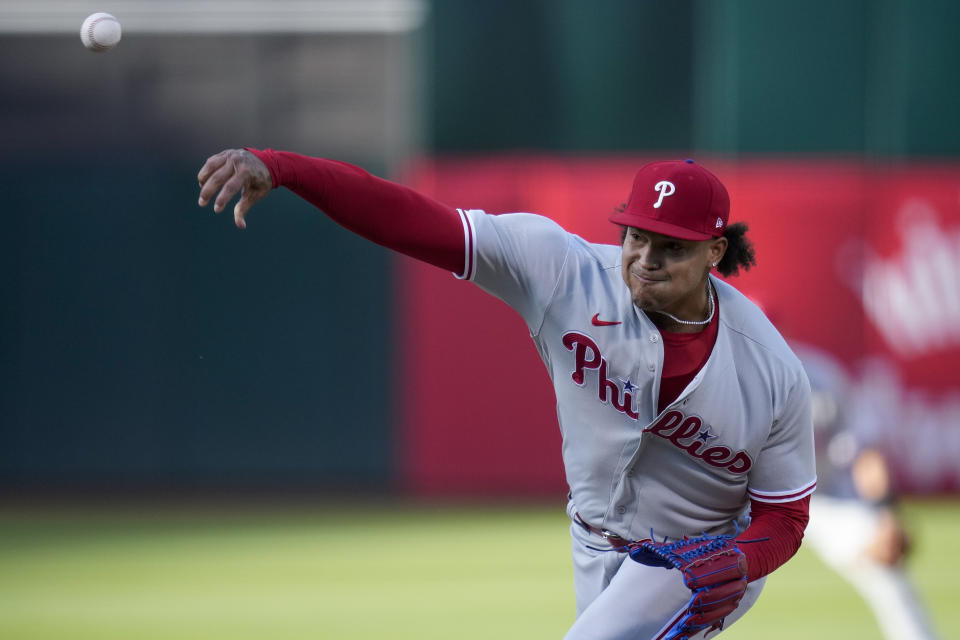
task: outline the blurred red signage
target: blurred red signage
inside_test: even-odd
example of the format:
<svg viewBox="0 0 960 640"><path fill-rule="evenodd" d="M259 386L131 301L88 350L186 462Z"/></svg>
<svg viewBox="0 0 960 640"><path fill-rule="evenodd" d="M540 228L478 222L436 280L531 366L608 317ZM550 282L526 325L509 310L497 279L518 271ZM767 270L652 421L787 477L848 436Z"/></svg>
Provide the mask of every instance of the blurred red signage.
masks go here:
<svg viewBox="0 0 960 640"><path fill-rule="evenodd" d="M954 365L960 358L960 165L877 167L841 160L799 161L776 159L738 161L698 158L725 182L732 198L731 221L747 221L757 252L758 267L730 281L760 304L787 337L820 348L842 362L850 377L849 402L889 455L902 488L913 493L960 491L960 375ZM400 467L408 488L420 494L544 494L565 492L552 390L522 320L502 303L434 268L398 257L397 282ZM525 211L543 214L590 241L618 243L619 231L606 218L627 197L635 170L652 157L562 158L511 156L490 158L436 159L418 164L404 181L452 206L483 209L491 213Z"/></svg>

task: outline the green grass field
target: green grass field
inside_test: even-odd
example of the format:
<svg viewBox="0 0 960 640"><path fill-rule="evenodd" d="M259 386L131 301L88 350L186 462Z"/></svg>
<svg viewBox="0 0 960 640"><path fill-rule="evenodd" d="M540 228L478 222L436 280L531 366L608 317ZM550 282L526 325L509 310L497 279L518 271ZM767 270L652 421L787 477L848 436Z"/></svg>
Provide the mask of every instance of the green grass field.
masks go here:
<svg viewBox="0 0 960 640"><path fill-rule="evenodd" d="M574 617L566 519L560 506L490 506L350 508L317 505L278 508L196 507L80 508L0 507L0 639L246 639L521 638L528 640L561 638ZM797 556L772 576L757 607L722 637L731 640L876 638L878 633L865 606L850 588L803 548ZM960 526L960 502L913 502L906 506L918 544L910 568L944 639L960 627L956 601L960 593L960 550L951 543Z"/></svg>

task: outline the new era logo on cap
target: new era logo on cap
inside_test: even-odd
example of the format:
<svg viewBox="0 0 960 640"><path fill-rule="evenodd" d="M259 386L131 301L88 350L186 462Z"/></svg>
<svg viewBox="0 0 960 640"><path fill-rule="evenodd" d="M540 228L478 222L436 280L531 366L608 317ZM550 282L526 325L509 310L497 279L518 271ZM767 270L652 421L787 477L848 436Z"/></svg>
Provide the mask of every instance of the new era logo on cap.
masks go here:
<svg viewBox="0 0 960 640"><path fill-rule="evenodd" d="M706 169L690 160L678 161L654 162L642 167L635 176L632 190L625 209L611 216L610 221L620 225L634 227L686 240L705 240L721 236L727 224L729 213L729 195L720 180Z"/></svg>

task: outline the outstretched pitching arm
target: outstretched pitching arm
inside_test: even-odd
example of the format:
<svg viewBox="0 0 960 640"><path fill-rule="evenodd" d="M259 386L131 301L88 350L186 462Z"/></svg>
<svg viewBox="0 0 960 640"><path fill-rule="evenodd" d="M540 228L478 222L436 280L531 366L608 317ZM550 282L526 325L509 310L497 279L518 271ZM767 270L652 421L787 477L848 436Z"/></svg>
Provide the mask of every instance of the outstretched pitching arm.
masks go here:
<svg viewBox="0 0 960 640"><path fill-rule="evenodd" d="M265 197L274 187L286 187L324 212L337 223L373 242L449 271L463 271L465 239L463 224L457 210L404 186L378 178L355 166L342 162L275 150L230 149L211 156L199 171L198 180L201 187L199 205L206 206L212 199L214 212L220 213L239 192L240 197L233 210L237 228L246 229L246 217L252 206Z"/></svg>

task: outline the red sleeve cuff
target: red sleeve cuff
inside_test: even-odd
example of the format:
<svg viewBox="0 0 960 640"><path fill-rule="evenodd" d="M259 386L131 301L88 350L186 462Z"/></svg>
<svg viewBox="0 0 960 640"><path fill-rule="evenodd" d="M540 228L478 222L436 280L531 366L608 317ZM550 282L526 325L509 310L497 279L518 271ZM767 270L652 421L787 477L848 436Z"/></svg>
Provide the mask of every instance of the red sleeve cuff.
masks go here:
<svg viewBox="0 0 960 640"><path fill-rule="evenodd" d="M261 150L244 146L244 149L252 153L266 165L270 173L272 181L272 187L277 188L282 185L279 172L279 165L276 154L274 154L272 149Z"/></svg>
<svg viewBox="0 0 960 640"><path fill-rule="evenodd" d="M769 503L751 499L751 525L737 537L738 546L748 559L748 580L753 581L770 573L788 561L798 550L802 541L803 534L809 519L809 506L810 496L798 500L782 503Z"/></svg>

